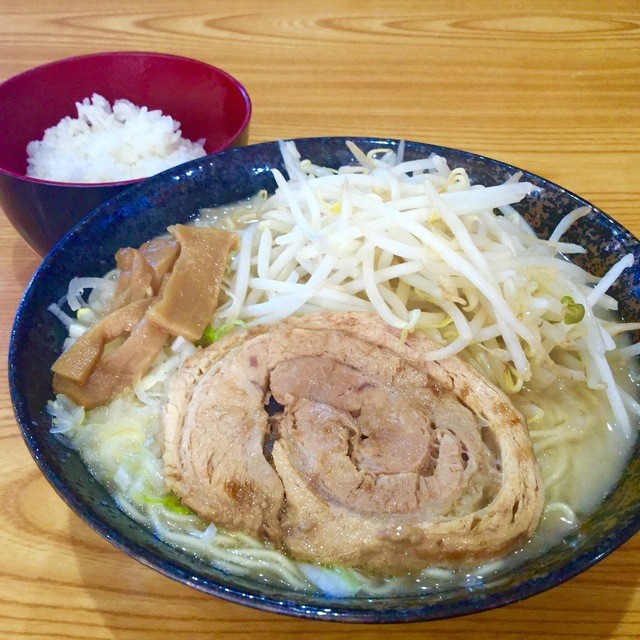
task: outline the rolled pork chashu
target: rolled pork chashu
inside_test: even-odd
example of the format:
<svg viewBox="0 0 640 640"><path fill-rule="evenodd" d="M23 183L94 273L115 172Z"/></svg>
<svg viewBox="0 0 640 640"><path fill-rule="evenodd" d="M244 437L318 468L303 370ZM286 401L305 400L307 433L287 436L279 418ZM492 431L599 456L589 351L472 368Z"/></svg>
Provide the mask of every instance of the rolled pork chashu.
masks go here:
<svg viewBox="0 0 640 640"><path fill-rule="evenodd" d="M400 334L372 313L353 312L314 314L235 333L192 356L173 379L163 415L165 439L164 460L167 486L200 515L223 527L271 541L297 559L350 566L387 575L420 569L430 564L453 566L479 563L502 555L537 528L543 505L543 487L524 420L504 395L458 357L433 362L426 357L435 347L417 331L402 342ZM266 406L274 400L279 410L272 416Z"/></svg>

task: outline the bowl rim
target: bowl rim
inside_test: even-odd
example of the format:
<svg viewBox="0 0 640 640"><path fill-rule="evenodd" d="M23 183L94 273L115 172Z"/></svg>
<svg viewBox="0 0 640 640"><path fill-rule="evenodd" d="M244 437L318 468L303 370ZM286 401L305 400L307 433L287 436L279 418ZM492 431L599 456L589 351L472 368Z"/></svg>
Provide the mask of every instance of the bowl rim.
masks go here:
<svg viewBox="0 0 640 640"><path fill-rule="evenodd" d="M13 364L22 322L39 279L45 277L57 252L95 220L104 215L103 209L114 210L129 199L142 197L147 187L196 168L197 159L151 177L98 207L66 234L47 255L31 278L20 301L10 336L9 353L9 388L15 415L27 447L44 476L64 501L93 529L117 548L143 564L170 578L208 594L242 605L273 613L308 619L355 623L372 623L421 622L462 616L489 610L515 603L548 590L565 582L593 566L618 548L640 530L640 510L621 527L617 527L552 573L545 573L515 584L504 591L486 594L481 591L468 590L466 598L459 601L436 601L408 608L363 609L349 604L353 599L327 601L326 607L314 604L303 604L262 594L257 583L253 589L231 586L221 581L195 575L185 566L171 560L149 547L143 547L103 522L98 512L78 498L74 491L46 465L30 430L31 419L25 400L20 396ZM627 229L590 202L554 182L508 163L468 151L422 142L380 137L350 136L321 136L290 139L297 143L334 140L381 145L396 145L401 142L427 147L429 152L453 152L494 165L511 173L522 172L524 180L531 177L583 205L589 205L597 216L601 216L618 230L626 243L639 242ZM210 156L209 161L224 160L225 154L243 154L246 150L275 145L276 140L230 149Z"/></svg>
<svg viewBox="0 0 640 640"><path fill-rule="evenodd" d="M245 85L228 72L221 68L198 59L176 54L152 51L136 50L124 50L122 51L105 51L76 55L50 61L22 71L0 82L0 92L7 85L20 81L49 67L56 66L83 59L111 58L135 56L143 56L148 58L174 60L180 60L211 69L229 80L238 90L244 104L244 116L239 126L227 143L210 153L218 153L231 148L234 142L248 126L252 115L252 102ZM5 169L0 164L0 173L28 183L53 186L75 188L126 187L137 184L153 176L149 176L127 180L111 182L93 182L89 183L65 182L38 178ZM166 113L162 115L172 115ZM53 123L52 127L58 123Z"/></svg>

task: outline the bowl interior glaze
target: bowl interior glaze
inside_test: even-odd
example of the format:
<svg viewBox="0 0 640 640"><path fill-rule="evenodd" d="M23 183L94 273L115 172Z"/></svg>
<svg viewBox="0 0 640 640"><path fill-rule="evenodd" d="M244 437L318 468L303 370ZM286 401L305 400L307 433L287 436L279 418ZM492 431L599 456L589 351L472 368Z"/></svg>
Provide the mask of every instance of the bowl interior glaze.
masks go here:
<svg viewBox="0 0 640 640"><path fill-rule="evenodd" d="M128 554L168 576L203 591L235 602L270 611L307 618L359 622L402 622L458 616L500 606L534 595L576 575L607 555L640 529L640 458L637 446L616 488L586 522L545 553L508 574L487 579L483 584L467 588L458 587L432 594L389 597L341 599L300 594L226 574L163 543L120 511L104 488L93 479L80 459L49 434L50 420L44 407L52 396L50 366L59 353L65 333L62 326L45 308L64 294L69 279L79 275L101 275L114 266L113 255L121 246L135 246L165 230L168 225L195 217L199 208L233 202L251 196L261 189L274 190L270 168L284 169L276 142L229 150L173 169L133 187L97 209L73 229L44 260L25 293L19 307L11 337L9 379L15 413L27 445L46 478L75 512L108 540ZM637 239L594 206L593 212L572 227L566 238L587 246L587 253L579 259L582 265L599 274L623 253L640 254ZM524 172L524 178L544 189L519 208L540 235L546 238L564 214L587 203L577 196L537 176ZM404 150L407 159L427 156L433 151L447 158L450 166L465 167L473 181L489 185L504 181L517 168L470 153L408 141ZM295 141L302 156L320 165L335 166L354 162L343 138L314 138ZM640 270L637 266L625 272L613 290L626 320L640 320ZM397 147L398 141L367 138L350 138L362 148Z"/></svg>

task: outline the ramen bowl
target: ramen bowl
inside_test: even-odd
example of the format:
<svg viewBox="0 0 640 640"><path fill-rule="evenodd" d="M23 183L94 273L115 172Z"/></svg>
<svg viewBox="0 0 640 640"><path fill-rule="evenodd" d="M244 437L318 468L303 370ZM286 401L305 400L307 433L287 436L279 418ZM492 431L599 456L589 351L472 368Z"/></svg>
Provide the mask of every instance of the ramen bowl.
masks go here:
<svg viewBox="0 0 640 640"><path fill-rule="evenodd" d="M94 480L79 456L50 433L51 423L46 407L52 396L50 367L60 352L66 330L46 308L65 294L68 282L75 276L99 276L113 268L113 255L120 247L137 245L165 231L169 225L195 217L200 209L246 199L263 189L272 192L275 186L270 169L285 171L277 143L266 143L229 150L186 164L149 179L101 205L71 230L42 261L19 306L11 337L9 379L15 415L34 461L65 502L91 527L125 553L169 577L213 596L267 611L317 620L387 623L438 619L468 614L513 603L553 587L581 573L616 549L640 529L640 459L637 442L628 462L615 487L584 522L564 535L563 539L522 565L468 584L405 595L335 597L309 594L233 575L165 543L121 511L107 491ZM623 253L640 254L636 238L594 206L591 214L571 227L566 240L583 243L587 252L577 257L582 266L600 275ZM542 189L518 207L539 236L547 238L563 215L588 203L560 187L526 171L522 177ZM450 166L465 167L472 181L488 185L503 182L518 169L472 153L407 141L404 152L406 159L424 157L434 152L448 159ZM343 138L314 138L295 141L302 156L319 165L336 167L355 162ZM611 292L619 300L621 313L626 320L640 320L640 272L637 266L625 271ZM363 150L384 147L397 148L397 140L351 138Z"/></svg>
<svg viewBox="0 0 640 640"><path fill-rule="evenodd" d="M27 143L42 139L44 132L67 116L76 117L75 103L98 93L112 103L118 99L126 99L137 105L159 110L180 122L183 137L193 141L205 139L204 148L208 154L246 143L252 104L244 87L225 71L200 61L168 54L144 52L107 52L74 57L53 62L29 70L0 83L0 121L3 125L3 134L0 138L0 206L19 233L36 252L43 255L72 227L91 210L140 180L100 183L68 183L27 177Z"/></svg>

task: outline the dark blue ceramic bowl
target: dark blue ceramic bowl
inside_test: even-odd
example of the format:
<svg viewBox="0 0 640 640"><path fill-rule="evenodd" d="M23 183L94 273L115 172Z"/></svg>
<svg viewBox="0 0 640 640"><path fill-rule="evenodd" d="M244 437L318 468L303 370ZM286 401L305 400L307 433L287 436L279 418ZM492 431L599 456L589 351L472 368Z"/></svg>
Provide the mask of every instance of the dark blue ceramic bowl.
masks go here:
<svg viewBox="0 0 640 640"><path fill-rule="evenodd" d="M126 553L166 575L205 592L238 603L278 613L317 619L365 622L415 621L457 616L505 605L544 591L580 573L621 545L640 529L640 458L637 447L618 485L587 522L541 556L512 572L473 588L456 588L440 593L378 599L358 598L342 599L307 596L228 575L159 541L120 511L103 487L93 480L82 461L49 434L50 420L44 408L52 395L50 367L61 348L65 330L46 308L65 293L68 280L77 275L101 275L114 266L113 255L119 247L136 245L164 231L168 225L194 217L199 208L232 202L249 196L261 189L274 190L270 168L283 168L276 143L267 143L233 149L186 164L136 185L94 211L59 242L41 263L20 304L11 338L9 357L10 388L16 416L27 444L42 472L70 507L94 529ZM572 226L568 239L586 245L587 253L579 258L582 266L600 274L624 252L640 255L637 239L595 207L592 214ZM544 189L523 206L522 212L542 237L547 236L563 215L586 201L537 176L524 172L524 178ZM435 152L448 158L451 165L465 167L473 181L491 184L501 182L517 169L496 161L465 152L418 143L406 143L406 158L421 157ZM336 166L354 162L342 137L297 140L301 155L321 165ZM622 315L629 320L640 320L640 267L625 273L612 293L620 300ZM397 146L397 140L353 139L362 148Z"/></svg>

